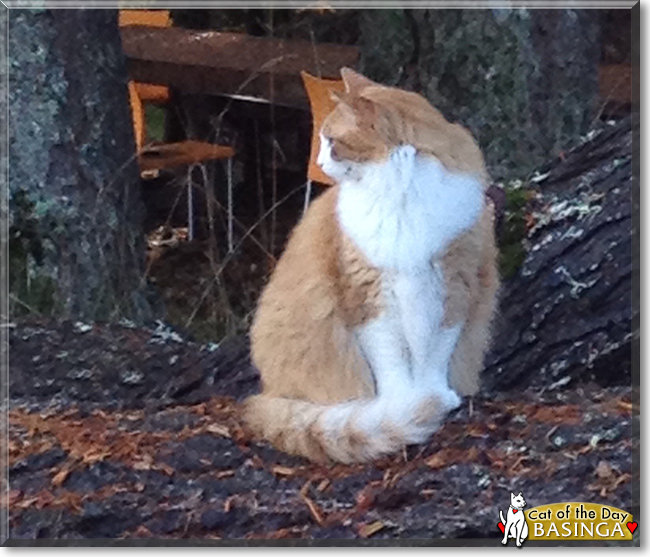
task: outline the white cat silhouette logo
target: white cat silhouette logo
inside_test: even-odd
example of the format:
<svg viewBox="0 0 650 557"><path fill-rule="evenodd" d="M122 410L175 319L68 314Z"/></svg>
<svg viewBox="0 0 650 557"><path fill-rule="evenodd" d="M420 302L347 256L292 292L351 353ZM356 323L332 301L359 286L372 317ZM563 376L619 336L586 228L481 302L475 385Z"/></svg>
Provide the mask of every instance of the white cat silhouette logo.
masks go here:
<svg viewBox="0 0 650 557"><path fill-rule="evenodd" d="M516 542L517 547L521 547L522 543L528 538L528 526L523 509L527 505L521 491L518 495L511 493L511 502L505 519L502 511L499 511L501 522L497 524L503 535L502 544L506 546L509 538L514 538Z"/></svg>

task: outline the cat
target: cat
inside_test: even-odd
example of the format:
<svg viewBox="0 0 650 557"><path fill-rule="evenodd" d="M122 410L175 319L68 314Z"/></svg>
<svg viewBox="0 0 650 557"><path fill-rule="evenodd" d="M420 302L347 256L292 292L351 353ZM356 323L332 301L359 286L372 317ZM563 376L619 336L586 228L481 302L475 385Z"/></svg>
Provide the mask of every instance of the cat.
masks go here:
<svg viewBox="0 0 650 557"><path fill-rule="evenodd" d="M476 394L489 336L489 326L494 312L498 283L492 207L485 199L488 178L482 154L470 133L458 124L449 123L422 95L378 84L347 68L341 71L346 91L335 95L336 106L323 122L318 165L338 183L316 199L290 235L286 248L260 298L250 333L252 361L261 373L262 393L245 401L244 418L256 438L268 440L279 449L320 462L364 462L401 450L405 445L421 443L439 428L448 412L460 406L462 396Z"/></svg>
<svg viewBox="0 0 650 557"><path fill-rule="evenodd" d="M504 526L504 534L501 544L506 545L509 538L514 538L519 548L528 536L528 526L523 509L527 505L521 491L518 495L511 494L511 503L505 519L502 511L499 511L501 522Z"/></svg>

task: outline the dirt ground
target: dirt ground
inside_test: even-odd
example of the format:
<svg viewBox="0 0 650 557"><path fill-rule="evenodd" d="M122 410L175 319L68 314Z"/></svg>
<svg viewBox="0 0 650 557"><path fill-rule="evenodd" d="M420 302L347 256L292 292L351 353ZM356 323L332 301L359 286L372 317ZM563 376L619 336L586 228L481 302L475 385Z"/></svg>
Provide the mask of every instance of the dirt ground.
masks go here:
<svg viewBox="0 0 650 557"><path fill-rule="evenodd" d="M72 538L341 539L465 540L482 537L487 545L498 544L498 509L508 507L510 491L523 491L530 508L547 502L580 501L601 503L632 509L632 436L631 389L626 387L605 389L589 384L546 392L538 387L482 395L457 411L426 446L409 447L404 453L369 465L325 467L311 464L251 441L240 422L237 402L257 389L258 375L249 363L247 342L242 336L218 345L189 343L163 324L140 330L128 325L92 325L31 319L14 324L10 334L10 534L12 539Z"/></svg>

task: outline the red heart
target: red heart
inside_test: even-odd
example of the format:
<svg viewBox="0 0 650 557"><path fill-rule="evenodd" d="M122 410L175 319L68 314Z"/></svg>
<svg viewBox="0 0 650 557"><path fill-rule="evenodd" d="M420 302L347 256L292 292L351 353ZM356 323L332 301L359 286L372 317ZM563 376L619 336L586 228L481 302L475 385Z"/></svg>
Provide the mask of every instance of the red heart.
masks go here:
<svg viewBox="0 0 650 557"><path fill-rule="evenodd" d="M503 534L504 532L505 534L505 525L504 527L503 523L499 522L497 525Z"/></svg>
<svg viewBox="0 0 650 557"><path fill-rule="evenodd" d="M515 514L519 511L517 509L513 509L513 513Z"/></svg>
<svg viewBox="0 0 650 557"><path fill-rule="evenodd" d="M636 522L629 522L628 521L627 526L631 533L635 533L634 532L639 524Z"/></svg>

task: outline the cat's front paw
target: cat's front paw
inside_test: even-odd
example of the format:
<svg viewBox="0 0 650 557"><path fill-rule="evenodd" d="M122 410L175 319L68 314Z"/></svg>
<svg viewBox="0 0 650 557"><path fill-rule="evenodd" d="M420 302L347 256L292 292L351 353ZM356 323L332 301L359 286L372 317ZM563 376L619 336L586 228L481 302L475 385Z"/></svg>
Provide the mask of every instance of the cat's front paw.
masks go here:
<svg viewBox="0 0 650 557"><path fill-rule="evenodd" d="M411 145L400 145L392 150L390 157L392 167L395 174L395 178L399 181L407 183L411 181L415 158L418 151Z"/></svg>
<svg viewBox="0 0 650 557"><path fill-rule="evenodd" d="M413 146L408 144L404 144L397 147L392 151L393 160L403 162L410 162L414 159L417 152L416 148Z"/></svg>
<svg viewBox="0 0 650 557"><path fill-rule="evenodd" d="M462 398L452 389L449 387L439 393L445 407L448 412L453 410L459 407L462 403Z"/></svg>

